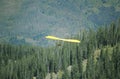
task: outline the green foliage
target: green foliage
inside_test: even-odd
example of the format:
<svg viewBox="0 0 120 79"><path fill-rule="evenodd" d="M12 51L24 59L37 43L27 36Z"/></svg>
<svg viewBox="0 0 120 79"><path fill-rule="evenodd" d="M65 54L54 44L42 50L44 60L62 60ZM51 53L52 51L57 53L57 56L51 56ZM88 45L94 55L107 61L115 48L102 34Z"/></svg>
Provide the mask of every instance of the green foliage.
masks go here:
<svg viewBox="0 0 120 79"><path fill-rule="evenodd" d="M52 74L53 73L58 75L57 78L60 79L120 79L120 31L120 24L115 24L113 22L110 26L102 27L94 31L93 29L85 30L84 30L74 37L72 38L81 39L81 44L69 43L63 42L65 43L60 46L46 47L39 47L27 46L19 45L21 46L6 44L0 44L0 78L3 79L33 79L31 78L35 77L38 79L45 79L48 73ZM54 79L52 75L51 75L50 79ZM96 49L97 50L99 50L97 55ZM58 72L62 71L61 74ZM69 68L69 69L66 68L70 67Z"/></svg>

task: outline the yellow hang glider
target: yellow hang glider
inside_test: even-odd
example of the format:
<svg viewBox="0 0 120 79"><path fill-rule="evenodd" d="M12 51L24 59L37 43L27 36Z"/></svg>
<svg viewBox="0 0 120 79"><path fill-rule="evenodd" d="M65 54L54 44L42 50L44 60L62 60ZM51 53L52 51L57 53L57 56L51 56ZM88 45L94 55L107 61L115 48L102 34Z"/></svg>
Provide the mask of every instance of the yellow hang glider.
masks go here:
<svg viewBox="0 0 120 79"><path fill-rule="evenodd" d="M47 36L44 38L55 40L59 40L69 42L80 43L80 41L75 39L64 39L53 36Z"/></svg>

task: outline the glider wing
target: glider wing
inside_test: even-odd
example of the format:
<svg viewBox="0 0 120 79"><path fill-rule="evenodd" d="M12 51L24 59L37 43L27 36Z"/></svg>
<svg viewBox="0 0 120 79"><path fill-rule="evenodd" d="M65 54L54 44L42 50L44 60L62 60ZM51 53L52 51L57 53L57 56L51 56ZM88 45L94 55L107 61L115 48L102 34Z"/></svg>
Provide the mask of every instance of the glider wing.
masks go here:
<svg viewBox="0 0 120 79"><path fill-rule="evenodd" d="M64 39L53 36L47 36L44 38L55 40L59 40L69 42L80 43L80 41L75 39Z"/></svg>

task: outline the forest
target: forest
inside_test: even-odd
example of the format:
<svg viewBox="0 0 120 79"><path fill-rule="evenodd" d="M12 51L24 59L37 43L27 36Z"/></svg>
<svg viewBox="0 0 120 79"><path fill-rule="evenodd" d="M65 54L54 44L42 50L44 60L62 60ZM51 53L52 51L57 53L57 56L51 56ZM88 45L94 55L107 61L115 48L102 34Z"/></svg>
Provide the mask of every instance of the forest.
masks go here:
<svg viewBox="0 0 120 79"><path fill-rule="evenodd" d="M20 45L16 45L4 43L0 43L0 79L120 79L120 20L117 21L119 22L112 23L109 25L100 26L98 29L93 29L93 28L81 30L78 35L70 38L72 38L78 39L82 42L78 44L74 43L60 42L61 41L57 42L55 46L44 47L36 46Z"/></svg>

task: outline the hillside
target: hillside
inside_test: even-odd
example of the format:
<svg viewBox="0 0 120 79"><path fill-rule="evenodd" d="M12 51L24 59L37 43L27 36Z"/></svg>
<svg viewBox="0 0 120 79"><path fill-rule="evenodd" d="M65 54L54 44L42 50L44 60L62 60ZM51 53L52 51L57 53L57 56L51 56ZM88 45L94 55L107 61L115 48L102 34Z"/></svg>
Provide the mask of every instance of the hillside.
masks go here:
<svg viewBox="0 0 120 79"><path fill-rule="evenodd" d="M112 22L116 22L119 17L120 19L120 1L118 0L73 0L28 0L19 0L21 1L15 0L0 0L0 42L7 42L13 44L25 45L27 44L41 46L52 45L51 42L48 41L44 39L44 36L49 35L53 35L64 38L64 37L68 37L78 34L78 32L82 29L91 28L95 29L104 25L107 25Z"/></svg>
<svg viewBox="0 0 120 79"><path fill-rule="evenodd" d="M85 79L119 79L120 77L120 51L120 26L120 22L117 23L119 24L112 23L111 25L107 26L101 27L95 31L93 29L85 30L80 34L76 35L77 36L72 38L80 39L82 43L78 44L72 43L67 43L65 42L60 46L56 44L56 46L42 47L26 45L14 45L1 43L0 46L0 78L5 79L36 79Z"/></svg>

